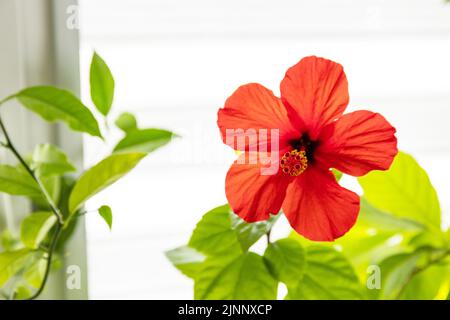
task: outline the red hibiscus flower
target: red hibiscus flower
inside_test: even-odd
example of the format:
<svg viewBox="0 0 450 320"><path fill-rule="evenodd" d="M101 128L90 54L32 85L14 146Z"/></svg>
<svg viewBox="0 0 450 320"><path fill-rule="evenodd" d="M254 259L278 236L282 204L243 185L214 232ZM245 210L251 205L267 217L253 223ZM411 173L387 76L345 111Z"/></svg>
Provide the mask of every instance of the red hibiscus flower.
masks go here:
<svg viewBox="0 0 450 320"><path fill-rule="evenodd" d="M387 170L398 152L395 130L382 115L364 110L343 114L349 100L347 79L341 65L329 60L312 56L303 59L288 70L280 85L281 99L275 96L270 90L259 84L254 83L241 86L227 99L225 105L218 113L218 123L224 142L241 151L249 150L253 147L258 147L258 155L270 156L277 169L274 174L264 175L261 170L268 163L260 161L249 162L249 152L243 153L229 169L226 179L226 196L233 211L247 222L267 220L271 214L277 214L282 208L292 227L300 234L309 239L317 241L331 241L342 236L354 225L359 212L360 200L358 195L340 186L329 168L334 168L352 176L362 176L372 170ZM236 132L263 131L268 132L278 129L278 150L271 150L274 144L269 135L259 135L256 141L246 137L244 146L240 146L226 138L230 129Z"/></svg>

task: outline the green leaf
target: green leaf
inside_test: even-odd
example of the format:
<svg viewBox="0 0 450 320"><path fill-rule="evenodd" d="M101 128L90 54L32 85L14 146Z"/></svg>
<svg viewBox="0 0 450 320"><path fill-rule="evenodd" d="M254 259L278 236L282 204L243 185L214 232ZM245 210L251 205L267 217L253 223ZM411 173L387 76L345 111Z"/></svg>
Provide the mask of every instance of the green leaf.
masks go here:
<svg viewBox="0 0 450 320"><path fill-rule="evenodd" d="M413 247L416 248L428 248L430 249L434 248L438 249L444 247L448 245L446 241L445 240L438 237L437 236L430 232L423 232L417 234L410 238L408 244Z"/></svg>
<svg viewBox="0 0 450 320"><path fill-rule="evenodd" d="M269 231L275 223L280 215L272 215L267 221L263 221L251 223L246 222L234 213L230 213L232 222L232 229L234 229L236 233L243 252L245 252L264 235L269 232Z"/></svg>
<svg viewBox="0 0 450 320"><path fill-rule="evenodd" d="M322 244L331 247L338 248L351 263L361 280L365 280L367 276L367 267L372 264L377 264L388 256L402 252L407 248L409 239L425 229L424 225L411 219L398 217L380 210L371 205L364 197L361 197L361 205L358 220L355 226L346 234L332 243L326 244ZM298 241L305 246L314 244L312 242L304 239L292 232L290 237ZM403 240L394 245L389 242L395 238L399 239L399 234Z"/></svg>
<svg viewBox="0 0 450 320"><path fill-rule="evenodd" d="M432 300L438 298L441 288L446 287L448 292L448 285L449 267L445 265L443 266L439 265L435 265L428 268L414 276L411 280L406 286L404 292L401 294L400 299L411 300ZM445 298L445 296L440 298Z"/></svg>
<svg viewBox="0 0 450 320"><path fill-rule="evenodd" d="M50 176L41 178L41 181L44 187L54 202L54 203L58 203L61 195L62 182L62 178L59 176L52 175L54 176ZM45 208L49 208L48 204L45 200L46 207L45 205Z"/></svg>
<svg viewBox="0 0 450 320"><path fill-rule="evenodd" d="M276 279L286 284L288 287L297 285L302 278L306 262L305 252L302 246L294 239L286 238L285 239L281 239L273 243L269 244L264 254L264 257L267 262L269 269Z"/></svg>
<svg viewBox="0 0 450 320"><path fill-rule="evenodd" d="M137 129L137 121L134 115L128 112L124 112L116 119L115 124L115 125L123 131L127 133L129 132Z"/></svg>
<svg viewBox="0 0 450 320"><path fill-rule="evenodd" d="M20 241L14 237L10 230L6 229L0 234L0 243L3 250L1 251L13 251L20 245Z"/></svg>
<svg viewBox="0 0 450 320"><path fill-rule="evenodd" d="M15 288L15 299L18 300L24 300L30 297L31 295L32 294L30 289L24 285L19 285L19 286Z"/></svg>
<svg viewBox="0 0 450 320"><path fill-rule="evenodd" d="M30 249L21 249L19 250L0 253L0 288L12 277L23 268L30 252Z"/></svg>
<svg viewBox="0 0 450 320"><path fill-rule="evenodd" d="M50 196L54 203L58 203L60 198L61 192L61 176L53 175L40 178L43 186L47 192ZM46 211L51 210L50 206L44 196L40 196L36 197L30 197L30 198L34 207L37 211Z"/></svg>
<svg viewBox="0 0 450 320"><path fill-rule="evenodd" d="M187 246L183 246L166 252L166 256L177 269L187 276L194 279L194 278L198 277L202 264L205 260L205 256L196 250Z"/></svg>
<svg viewBox="0 0 450 320"><path fill-rule="evenodd" d="M216 208L206 213L199 222L194 230L189 242L189 246L207 255L221 255L229 253L238 254L242 252L240 244L237 238L236 232L232 229L231 218L232 213L228 205L224 205Z"/></svg>
<svg viewBox="0 0 450 320"><path fill-rule="evenodd" d="M35 258L31 265L27 268L23 275L24 279L28 284L34 288L39 288L42 282L45 275L46 267L47 263L45 258L43 258L43 254Z"/></svg>
<svg viewBox="0 0 450 320"><path fill-rule="evenodd" d="M79 179L75 185L70 195L69 202L69 212L72 214L76 212L88 199L112 184L121 178L136 166L142 158L147 155L144 153L123 153L109 156L85 172Z"/></svg>
<svg viewBox="0 0 450 320"><path fill-rule="evenodd" d="M337 181L340 181L341 177L342 179L343 174L342 172L338 170L333 168L332 171L332 172L334 175Z"/></svg>
<svg viewBox="0 0 450 320"><path fill-rule="evenodd" d="M277 293L277 282L271 275L264 262L262 257L252 252L248 252L234 258L224 257L209 257L204 263L198 277L195 281L194 290L194 299L209 299L226 300L233 299L239 300L256 299L267 299L271 300L276 299Z"/></svg>
<svg viewBox="0 0 450 320"><path fill-rule="evenodd" d="M173 137L175 136L172 132L160 129L137 129L135 130L128 131L126 136L114 147L114 152L142 152L149 153L165 145L170 142Z"/></svg>
<svg viewBox="0 0 450 320"><path fill-rule="evenodd" d="M51 212L35 212L30 215L23 220L21 226L21 240L25 246L31 249L36 249L39 245L45 238L48 233L55 224L57 220L56 216Z"/></svg>
<svg viewBox="0 0 450 320"><path fill-rule="evenodd" d="M387 256L397 253L404 248L397 246L389 246L388 242L395 234L391 232L379 232L364 225L359 219L357 223L347 234L333 242L325 242L320 244L322 245L340 251L351 263L357 274L361 280L365 280L367 275L367 268L370 264L374 264ZM318 244L299 236L294 230L288 237L295 240L305 247Z"/></svg>
<svg viewBox="0 0 450 320"><path fill-rule="evenodd" d="M402 253L388 257L380 263L381 278L381 289L379 293L379 299L395 299L400 293L401 289L407 282L411 276L412 273L415 269L420 257L420 255L416 253Z"/></svg>
<svg viewBox="0 0 450 320"><path fill-rule="evenodd" d="M397 217L393 215L382 211L376 208L372 205L363 197L361 197L360 206L360 213L358 219L369 225L374 228L385 231L397 232L414 231L416 232L425 230L425 226L421 223L411 219L405 218Z"/></svg>
<svg viewBox="0 0 450 320"><path fill-rule="evenodd" d="M436 192L431 183L427 174L410 155L400 152L395 159L389 171L373 171L367 175L358 179L364 191L364 197L374 206L383 211L388 212L398 217L412 219L425 225L434 230L440 230L441 216L440 207Z"/></svg>
<svg viewBox="0 0 450 320"><path fill-rule="evenodd" d="M27 172L18 168L8 165L0 165L0 192L3 192L14 195L19 195L33 197L41 197L42 195L41 191L38 185Z"/></svg>
<svg viewBox="0 0 450 320"><path fill-rule="evenodd" d="M55 146L50 144L39 144L35 149L33 153L32 158L31 168L37 171L37 174L40 176L61 175L67 172L76 171L75 167L69 162L67 155Z"/></svg>
<svg viewBox="0 0 450 320"><path fill-rule="evenodd" d="M48 86L37 86L25 89L16 94L15 97L20 101L23 106L36 113L46 120L51 122L59 120L67 123L73 130L87 133L93 136L102 137L96 120L89 109L76 97L68 91Z"/></svg>
<svg viewBox="0 0 450 320"><path fill-rule="evenodd" d="M296 288L289 290L287 299L328 300L353 299L363 299L362 288L356 275L350 263L346 260L342 254L331 248L323 246L314 245L306 248L306 267L303 277Z"/></svg>
<svg viewBox="0 0 450 320"><path fill-rule="evenodd" d="M190 247L194 248L207 255L218 255L226 253L236 254L237 253L245 252L265 234L267 233L279 217L279 215L273 216L266 221L251 223L247 223L231 211L229 205L223 205L211 210L204 215L194 230L189 243Z"/></svg>
<svg viewBox="0 0 450 320"><path fill-rule="evenodd" d="M92 101L93 101L99 112L106 116L109 112L111 108L114 96L114 90L115 84L114 79L109 68L103 59L95 52L94 52L91 63L90 70L90 89Z"/></svg>
<svg viewBox="0 0 450 320"><path fill-rule="evenodd" d="M110 230L112 229L113 217L111 208L109 206L103 205L98 210L98 211L100 215L107 224L108 225Z"/></svg>

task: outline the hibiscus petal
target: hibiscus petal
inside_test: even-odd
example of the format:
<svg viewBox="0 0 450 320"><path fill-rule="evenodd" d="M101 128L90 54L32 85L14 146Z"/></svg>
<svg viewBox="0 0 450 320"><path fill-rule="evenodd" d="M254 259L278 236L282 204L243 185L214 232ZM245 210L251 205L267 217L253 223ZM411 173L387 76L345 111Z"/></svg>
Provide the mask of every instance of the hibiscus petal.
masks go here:
<svg viewBox="0 0 450 320"><path fill-rule="evenodd" d="M326 171L311 167L303 173L288 187L285 201L282 206L285 214L290 224L298 233L311 240L318 241L332 241L344 235L355 224L359 211L359 196L356 194L340 186L336 181L331 171Z"/></svg>
<svg viewBox="0 0 450 320"><path fill-rule="evenodd" d="M316 156L319 161L350 175L357 176L362 176L372 170L387 170L398 152L397 145L397 140L395 136L396 131L382 115L368 111L362 110L347 114L343 116L335 122L327 126L323 131L320 138L321 142L316 152Z"/></svg>
<svg viewBox="0 0 450 320"><path fill-rule="evenodd" d="M260 161L257 163L250 163L248 154L243 154L235 162L228 171L226 178L226 185L225 189L227 198L230 205L234 212L247 222L255 222L269 219L271 214L276 214L280 211L286 192L288 184L292 181L291 177L283 173L279 168L279 159L274 159L271 166L262 165ZM273 168L272 172L267 168ZM265 156L270 157L270 154Z"/></svg>
<svg viewBox="0 0 450 320"><path fill-rule="evenodd" d="M299 63L288 69L285 76L280 86L282 102L289 108L289 115L297 125L301 127L305 126L308 128L310 137L314 140L318 135L322 127L339 117L344 111L349 101L348 84L342 65L326 59L311 56L302 59Z"/></svg>
<svg viewBox="0 0 450 320"><path fill-rule="evenodd" d="M218 125L221 131L223 141L235 149L243 151L249 150L249 146L253 147L252 151L257 151L270 152L272 147L271 140L272 129L278 129L279 147L285 148L289 139L298 136L298 131L294 129L287 115L287 111L279 98L275 97L272 91L257 83L251 83L239 87L226 101L224 108L221 108L218 113ZM236 136L243 136L246 142L241 145L237 144ZM248 138L252 133L256 134L255 139ZM227 129L231 131L227 140ZM264 129L268 131L260 131ZM248 135L246 140L245 135Z"/></svg>

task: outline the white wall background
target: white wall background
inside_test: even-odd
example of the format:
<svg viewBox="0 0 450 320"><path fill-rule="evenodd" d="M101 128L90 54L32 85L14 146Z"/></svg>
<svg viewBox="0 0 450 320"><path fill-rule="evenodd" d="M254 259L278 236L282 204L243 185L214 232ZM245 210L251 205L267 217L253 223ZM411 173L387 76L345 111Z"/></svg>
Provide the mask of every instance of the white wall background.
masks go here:
<svg viewBox="0 0 450 320"><path fill-rule="evenodd" d="M450 78L450 5L445 5L443 0L301 0L192 0L188 1L164 0L80 0L82 91L86 102L89 98L87 79L92 49L97 50L109 64L116 78L115 115L124 110L136 112L142 126L154 126L168 128L182 135L182 139L152 154L140 165L138 170L90 202L92 210L104 203L110 204L114 211L114 225L112 234L96 215L88 216L88 246L90 298L142 298L159 299L192 298L192 283L173 268L163 255L164 250L186 243L195 224L204 212L225 202L224 177L235 155L222 144L215 124L217 109L240 84L258 81L276 92L286 69L304 56L313 54L330 58L343 64L350 84L350 110L365 108L383 113L397 127L400 148L413 154L428 172L438 192L444 213L450 211ZM87 165L91 164L105 154L98 141L90 139L85 141ZM118 139L120 134L114 131L109 134L112 139Z"/></svg>

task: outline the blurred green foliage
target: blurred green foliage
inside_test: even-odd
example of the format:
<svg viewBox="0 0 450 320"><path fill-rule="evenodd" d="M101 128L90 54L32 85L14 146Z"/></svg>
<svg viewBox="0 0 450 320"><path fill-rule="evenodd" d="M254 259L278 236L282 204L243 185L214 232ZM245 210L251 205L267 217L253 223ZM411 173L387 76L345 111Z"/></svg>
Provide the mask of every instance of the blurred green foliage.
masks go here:
<svg viewBox="0 0 450 320"><path fill-rule="evenodd" d="M356 225L346 234L334 242L319 243L308 240L293 232L286 238L270 241L270 232L280 214L266 222L246 223L234 214L227 205L216 208L205 214L194 230L188 245L166 252L167 257L176 268L194 280L194 299L275 299L278 295L278 287L281 282L287 289L286 299L446 299L449 294L450 278L450 231L442 232L440 204L437 195L426 173L410 155L400 152L389 171L375 171L358 179L363 190L360 213ZM251 251L252 245L267 234L267 245L263 255ZM340 179L342 174L334 171L336 178Z"/></svg>
<svg viewBox="0 0 450 320"><path fill-rule="evenodd" d="M0 294L6 299L33 299L39 296L44 289L50 271L58 269L65 254L65 245L75 230L79 216L88 213L82 209L86 201L121 178L130 171L149 153L167 144L176 135L169 131L156 128L138 129L136 117L129 113L123 113L115 122L116 126L123 131L123 137L105 158L92 167L83 172L78 171L64 152L54 145L47 143L37 145L32 154L23 156L16 149L0 116L0 127L3 137L0 144L15 156L18 163L14 165L0 164L0 192L28 198L32 204L33 212L26 216L21 223L20 234L14 234L8 230L3 230L0 239ZM97 137L105 141L104 132L109 130L108 119L113 103L115 83L111 72L105 61L95 52L91 60L90 76L90 94L95 107L103 119L105 128L101 128L94 113L69 91L49 86L39 86L27 88L2 100L0 105L15 99L24 107L49 122L60 121L66 124L70 129ZM113 220L112 209L105 205L98 209L99 215L111 229Z"/></svg>

